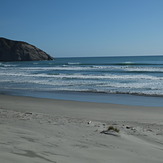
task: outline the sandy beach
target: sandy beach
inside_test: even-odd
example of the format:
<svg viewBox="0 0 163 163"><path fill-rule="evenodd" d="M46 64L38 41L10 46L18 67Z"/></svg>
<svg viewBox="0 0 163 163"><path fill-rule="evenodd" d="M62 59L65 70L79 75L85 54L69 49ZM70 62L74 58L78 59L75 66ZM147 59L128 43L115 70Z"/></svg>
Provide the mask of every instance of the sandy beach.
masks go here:
<svg viewBox="0 0 163 163"><path fill-rule="evenodd" d="M96 103L86 102L80 102L40 98L24 97L4 95L0 95L0 162L5 163L49 163L47 162L56 163L132 163L162 163L163 159L163 108L159 107L150 107L132 106L113 104Z"/></svg>

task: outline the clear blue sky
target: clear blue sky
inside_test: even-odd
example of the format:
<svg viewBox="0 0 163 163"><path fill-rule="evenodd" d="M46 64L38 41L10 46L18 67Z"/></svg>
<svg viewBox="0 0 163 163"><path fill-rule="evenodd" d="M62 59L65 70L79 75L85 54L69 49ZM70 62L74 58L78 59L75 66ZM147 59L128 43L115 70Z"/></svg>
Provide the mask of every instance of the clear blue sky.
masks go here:
<svg viewBox="0 0 163 163"><path fill-rule="evenodd" d="M55 57L68 57L75 56L79 57L86 56L111 56L134 55L154 55L163 54L163 0L0 0L0 36L12 39L25 41L34 45L45 51Z"/></svg>

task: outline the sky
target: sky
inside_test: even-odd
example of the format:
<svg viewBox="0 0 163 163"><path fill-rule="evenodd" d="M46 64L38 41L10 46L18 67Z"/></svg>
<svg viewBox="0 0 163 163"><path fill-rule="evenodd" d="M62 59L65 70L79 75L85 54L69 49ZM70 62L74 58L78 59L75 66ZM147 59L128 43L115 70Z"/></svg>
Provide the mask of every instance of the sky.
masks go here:
<svg viewBox="0 0 163 163"><path fill-rule="evenodd" d="M4 37L10 39L24 41L34 45L43 50L54 57L75 57L98 56L124 56L147 55L158 55L163 54L163 0L0 0L0 37Z"/></svg>

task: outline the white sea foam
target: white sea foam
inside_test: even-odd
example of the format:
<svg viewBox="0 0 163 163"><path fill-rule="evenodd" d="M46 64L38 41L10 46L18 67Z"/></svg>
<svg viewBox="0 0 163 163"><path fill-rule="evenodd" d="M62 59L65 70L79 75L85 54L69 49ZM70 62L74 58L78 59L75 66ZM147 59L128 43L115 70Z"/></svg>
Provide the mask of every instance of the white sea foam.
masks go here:
<svg viewBox="0 0 163 163"><path fill-rule="evenodd" d="M57 70L64 71L81 71L79 70L84 71L112 71L116 70L114 71L131 72L156 72L161 73L163 72L163 68L159 67L158 68L156 67L137 67L121 66L57 66L53 67L21 67L16 70L34 71L44 71L42 70L46 71L50 70L53 71Z"/></svg>
<svg viewBox="0 0 163 163"><path fill-rule="evenodd" d="M5 63L7 64L3 63L0 63L0 67L8 67L6 68L12 67L10 68L14 67L18 66L14 64L9 64Z"/></svg>
<svg viewBox="0 0 163 163"><path fill-rule="evenodd" d="M81 63L79 62L68 62L68 65L79 65Z"/></svg>
<svg viewBox="0 0 163 163"><path fill-rule="evenodd" d="M163 80L163 77L159 77L147 75L118 75L107 74L103 75L93 75L77 74L48 74L44 73L36 74L29 74L25 72L11 72L7 73L3 72L0 72L0 75L7 76L16 76L33 77L39 77L56 78L61 78L78 79L115 79L119 80L117 79L125 80L134 79L138 80L142 79L151 80Z"/></svg>
<svg viewBox="0 0 163 163"><path fill-rule="evenodd" d="M65 70L69 71L70 70L75 70L73 71L78 70L92 70L92 68L90 67L76 67L78 66L72 67L61 67L57 66L59 67L33 67L21 68L21 70L39 70L37 71L42 70Z"/></svg>
<svg viewBox="0 0 163 163"><path fill-rule="evenodd" d="M131 71L144 72L163 72L163 68L162 68L158 67L160 68L154 67L149 67L151 68L147 67L148 68L140 67L126 67L125 70L127 71Z"/></svg>
<svg viewBox="0 0 163 163"><path fill-rule="evenodd" d="M155 80L163 80L163 77L158 77L146 75L79 75L75 74L71 75L64 74L56 75L38 74L37 74L33 76L46 77L62 78L78 79L121 79L125 80L130 79L134 79L141 80L139 79Z"/></svg>
<svg viewBox="0 0 163 163"><path fill-rule="evenodd" d="M162 88L163 88L162 82L157 82L157 84L153 82L146 82L140 83L142 82L138 83L122 83L116 82L118 83L109 83L101 85L97 85L99 86L107 88L107 87L120 88L135 89L142 89L140 88L145 89L149 89L153 90L151 89L155 90L159 88L157 87Z"/></svg>

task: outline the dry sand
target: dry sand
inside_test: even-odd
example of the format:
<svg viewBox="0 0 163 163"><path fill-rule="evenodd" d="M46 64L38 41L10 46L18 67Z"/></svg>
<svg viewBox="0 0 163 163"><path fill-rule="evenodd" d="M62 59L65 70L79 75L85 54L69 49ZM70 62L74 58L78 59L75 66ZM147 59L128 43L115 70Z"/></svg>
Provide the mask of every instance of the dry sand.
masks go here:
<svg viewBox="0 0 163 163"><path fill-rule="evenodd" d="M27 97L0 95L0 163L80 163L158 163L163 163L163 108L159 107L144 107L94 103L69 101ZM107 130L110 125L119 130L118 133L112 130L108 131Z"/></svg>

